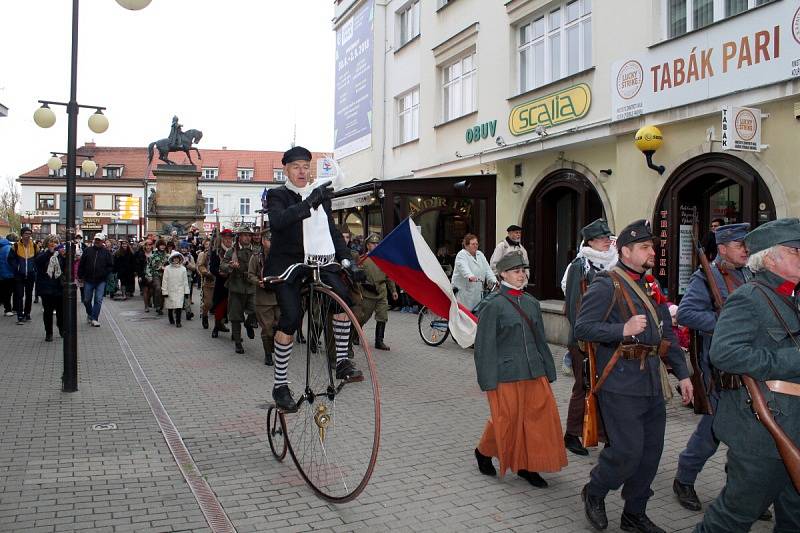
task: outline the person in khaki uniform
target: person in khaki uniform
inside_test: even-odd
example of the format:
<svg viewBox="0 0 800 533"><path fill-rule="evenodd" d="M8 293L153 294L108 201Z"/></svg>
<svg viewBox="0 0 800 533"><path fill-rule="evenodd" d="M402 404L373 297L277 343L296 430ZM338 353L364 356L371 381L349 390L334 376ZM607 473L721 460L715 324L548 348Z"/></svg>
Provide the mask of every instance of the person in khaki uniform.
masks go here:
<svg viewBox="0 0 800 533"><path fill-rule="evenodd" d="M270 242L269 229L264 229L261 233L261 247L262 251L253 253L250 259L248 269L248 280L255 288L255 312L261 331L261 338L264 350L264 365L273 366L273 360L274 330L280 315L280 310L274 290L269 285L264 283L264 266L269 257Z"/></svg>
<svg viewBox="0 0 800 533"><path fill-rule="evenodd" d="M255 338L253 327L255 320L255 288L248 279L248 272L249 262L253 252L251 241L252 231L250 227L244 226L237 231L238 241L225 254L220 267L220 271L228 275L226 286L229 292L228 297L228 317L231 322L232 338L235 344L235 353L244 354L242 342L241 329L243 321L249 338Z"/></svg>
<svg viewBox="0 0 800 533"><path fill-rule="evenodd" d="M201 277L201 315L202 325L205 330L209 328L208 314L213 298L215 279L213 275L210 271L210 251L211 243L210 239L205 239L202 244L203 248L199 254L196 262L197 270Z"/></svg>
<svg viewBox="0 0 800 533"><path fill-rule="evenodd" d="M369 257L365 257L361 260L360 265L366 276L366 280L361 283L361 292L363 297L359 322L363 326L374 313L376 319L375 340L375 349L390 350L389 346L384 343L385 327L388 320L388 303L387 296L390 292L394 300L398 298L395 284L377 266ZM380 237L373 233L366 240L367 252L371 252L380 242Z"/></svg>

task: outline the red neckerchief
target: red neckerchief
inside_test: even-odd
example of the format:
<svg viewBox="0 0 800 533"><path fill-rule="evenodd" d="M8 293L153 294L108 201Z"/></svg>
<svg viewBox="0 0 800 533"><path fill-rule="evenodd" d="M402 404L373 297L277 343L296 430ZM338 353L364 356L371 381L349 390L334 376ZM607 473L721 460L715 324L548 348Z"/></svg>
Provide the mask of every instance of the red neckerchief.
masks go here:
<svg viewBox="0 0 800 533"><path fill-rule="evenodd" d="M794 294L795 284L789 281L786 281L774 289L777 293L783 296L791 298Z"/></svg>
<svg viewBox="0 0 800 533"><path fill-rule="evenodd" d="M509 288L508 287L508 291L507 291L509 295L517 297L521 296L523 293L523 291L521 290Z"/></svg>

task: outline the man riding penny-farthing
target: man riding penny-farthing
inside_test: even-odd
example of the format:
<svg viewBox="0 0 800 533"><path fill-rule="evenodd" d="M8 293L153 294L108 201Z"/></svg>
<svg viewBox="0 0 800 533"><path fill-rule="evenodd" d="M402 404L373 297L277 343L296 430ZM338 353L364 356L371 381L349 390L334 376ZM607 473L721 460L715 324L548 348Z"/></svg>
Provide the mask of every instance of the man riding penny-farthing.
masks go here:
<svg viewBox="0 0 800 533"><path fill-rule="evenodd" d="M329 181L310 182L311 154L306 148L293 147L284 154L282 161L287 179L285 186L269 190L266 205L272 237L271 249L264 261L264 280L274 289L281 312L274 339L274 383L272 393L275 404L268 413L268 432L272 451L279 460L283 458L287 447L301 475L316 493L331 501L349 501L362 491L371 474L377 456L380 428L379 389L369 346L350 307L348 284L356 274L350 252L333 220L331 212L332 187ZM306 358L293 353L295 332L302 328L307 329L308 345L303 345ZM296 399L289 387L290 375L296 380ZM355 345L351 342L351 331L361 341Z"/></svg>

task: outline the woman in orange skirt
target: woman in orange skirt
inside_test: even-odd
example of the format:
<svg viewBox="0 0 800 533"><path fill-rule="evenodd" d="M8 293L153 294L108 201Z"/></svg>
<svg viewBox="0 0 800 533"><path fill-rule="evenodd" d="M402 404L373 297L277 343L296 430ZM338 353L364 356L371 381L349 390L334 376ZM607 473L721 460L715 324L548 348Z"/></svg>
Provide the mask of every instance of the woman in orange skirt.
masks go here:
<svg viewBox="0 0 800 533"><path fill-rule="evenodd" d="M510 253L498 262L497 269L503 281L499 291L488 296L478 309L479 316L474 355L479 386L487 393L491 416L475 451L480 472L486 475L498 475L491 458L498 457L501 478L509 468L536 487L546 487L547 483L538 472L556 472L568 464L559 415L550 383L557 379L552 355L546 342L539 302L522 290L527 282L527 264L520 253Z"/></svg>

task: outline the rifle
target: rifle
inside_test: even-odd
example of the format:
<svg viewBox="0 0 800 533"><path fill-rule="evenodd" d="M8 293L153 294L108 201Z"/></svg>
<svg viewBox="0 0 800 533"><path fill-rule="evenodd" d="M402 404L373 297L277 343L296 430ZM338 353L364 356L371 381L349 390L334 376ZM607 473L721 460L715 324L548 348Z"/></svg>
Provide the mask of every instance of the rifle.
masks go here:
<svg viewBox="0 0 800 533"><path fill-rule="evenodd" d="M584 380L588 380L589 384L589 389L585 396L585 408L584 412L582 440L585 447L593 447L599 445L599 429L597 400L593 391L595 390L597 380L596 359L594 344L590 342L586 342L586 350L588 362L588 371L584 372ZM587 286L586 280L582 278L580 287L582 295L586 292ZM577 354L581 354L580 349Z"/></svg>
<svg viewBox="0 0 800 533"><path fill-rule="evenodd" d="M695 414L709 415L713 414L713 409L708 396L708 392L702 370L699 363L698 354L701 349L702 341L698 331L693 329L689 349L689 357L692 368L691 382L694 390L693 407ZM717 316L722 309L722 298L716 283L707 257L699 240L695 235L695 249L702 268L706 276L716 309Z"/></svg>
<svg viewBox="0 0 800 533"><path fill-rule="evenodd" d="M797 446L777 423L765 399L759 383L749 375L742 374L740 377L749 397L749 402L754 415L768 431L772 437L781 458L796 490L800 493L800 450ZM721 294L714 281L708 260L704 253L700 253L699 240L698 244L698 252L701 257L701 264L708 280L718 317L723 305Z"/></svg>

